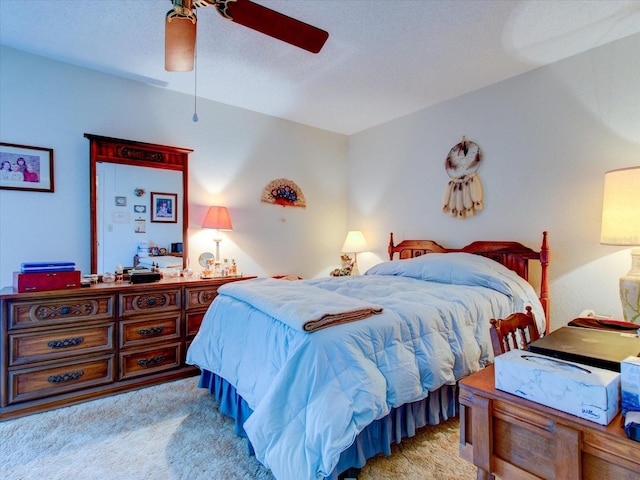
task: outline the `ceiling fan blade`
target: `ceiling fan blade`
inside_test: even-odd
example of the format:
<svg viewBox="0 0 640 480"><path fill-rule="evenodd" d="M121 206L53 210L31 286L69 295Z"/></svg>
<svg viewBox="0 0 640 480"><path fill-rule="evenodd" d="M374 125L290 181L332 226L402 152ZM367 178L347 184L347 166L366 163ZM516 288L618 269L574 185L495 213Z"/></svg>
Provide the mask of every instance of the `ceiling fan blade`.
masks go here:
<svg viewBox="0 0 640 480"><path fill-rule="evenodd" d="M196 39L196 32L195 13L193 17L194 21L187 17L178 15L173 11L168 12L165 24L165 70L170 71L191 71L194 67L194 62Z"/></svg>
<svg viewBox="0 0 640 480"><path fill-rule="evenodd" d="M321 50L329 35L326 31L320 29L255 3L249 0L230 0L232 1L221 2L216 5L221 14L232 21L280 40L313 53L317 53Z"/></svg>

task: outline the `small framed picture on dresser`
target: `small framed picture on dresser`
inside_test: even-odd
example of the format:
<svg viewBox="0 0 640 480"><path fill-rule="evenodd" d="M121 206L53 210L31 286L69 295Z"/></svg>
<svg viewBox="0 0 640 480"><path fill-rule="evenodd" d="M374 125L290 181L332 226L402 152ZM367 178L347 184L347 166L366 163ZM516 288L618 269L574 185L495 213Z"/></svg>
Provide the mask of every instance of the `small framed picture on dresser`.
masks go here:
<svg viewBox="0 0 640 480"><path fill-rule="evenodd" d="M0 143L0 189L46 192L54 192L53 159L53 149L5 143Z"/></svg>

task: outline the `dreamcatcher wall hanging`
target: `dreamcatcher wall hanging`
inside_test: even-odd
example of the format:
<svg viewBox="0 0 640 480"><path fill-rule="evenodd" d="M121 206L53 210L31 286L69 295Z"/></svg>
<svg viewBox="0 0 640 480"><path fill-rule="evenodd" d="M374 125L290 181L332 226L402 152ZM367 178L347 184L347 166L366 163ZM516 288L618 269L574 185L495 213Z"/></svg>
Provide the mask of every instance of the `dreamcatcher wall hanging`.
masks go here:
<svg viewBox="0 0 640 480"><path fill-rule="evenodd" d="M451 180L448 182L443 199L443 212L460 219L464 219L468 216L473 216L475 212L483 209L483 191L482 184L477 172L482 156L479 146L474 142L468 140L463 136L463 140L451 149L445 161L445 168Z"/></svg>
<svg viewBox="0 0 640 480"><path fill-rule="evenodd" d="M276 204L283 206L289 206L305 208L306 207L306 203L304 195L301 189L293 181L283 178L271 181L263 190L261 198L261 202Z"/></svg>

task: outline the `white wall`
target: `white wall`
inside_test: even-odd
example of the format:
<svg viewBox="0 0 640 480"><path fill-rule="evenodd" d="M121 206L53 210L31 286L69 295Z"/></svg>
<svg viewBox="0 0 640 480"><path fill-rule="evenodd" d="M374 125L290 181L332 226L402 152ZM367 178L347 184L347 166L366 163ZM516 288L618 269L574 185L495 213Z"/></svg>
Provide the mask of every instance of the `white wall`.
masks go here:
<svg viewBox="0 0 640 480"><path fill-rule="evenodd" d="M475 240L515 240L534 248L539 248L543 229L548 231L552 254L550 269L551 324L553 329L566 323L587 307L620 319L622 314L618 296L618 278L630 269L630 249L599 245L603 176L606 171L640 164L640 34L625 39L452 100L350 137L349 182L349 225L361 228L375 252L358 256L361 270L385 257L389 232L394 232L395 240L431 238L446 246L461 247ZM451 147L461 141L463 135L479 144L485 157L478 170L485 189L485 210L474 217L459 220L441 212L444 189L449 179L444 167L444 161Z"/></svg>
<svg viewBox="0 0 640 480"><path fill-rule="evenodd" d="M241 272L254 275L295 274L309 277L327 273L339 264L339 253L346 231L346 205L347 137L209 101L198 100L199 123L192 123L193 97L154 87L0 47L0 142L54 148L55 193L0 190L0 286L12 285L12 274L25 261L74 260L83 273L89 273L90 264L89 187L89 143L84 133L194 149L189 161L189 249L192 266L203 251L214 251L213 231L200 228L207 206L222 204L230 209L234 232L225 232L220 254L236 259ZM262 190L271 180L283 177L291 179L303 190L308 208L285 208L260 202Z"/></svg>
<svg viewBox="0 0 640 480"><path fill-rule="evenodd" d="M88 145L83 132L195 149L190 161L190 248L192 261L204 250L213 251L212 232L198 228L208 205L227 204L235 227L220 245L224 256L237 259L242 272L253 274L295 273L308 277L326 274L337 262L346 229L362 229L373 252L358 255L361 271L385 258L388 235L393 230L397 241L408 238L430 238L456 248L478 239L509 239L539 248L542 230L549 230L552 255L550 273L552 329L564 324L585 308L621 317L616 281L630 266L629 249L599 245L603 174L607 170L640 164L640 34L351 136L346 137L203 100L198 103L199 123L191 123L193 98L5 49L0 50L0 137L3 142L49 147L55 150L56 194L0 191L0 283L7 286L21 262L48 259L73 259L86 273L89 261ZM441 199L448 179L443 165L448 150L465 135L480 145L485 157L478 171L485 187L485 211L464 221L441 214ZM303 187L308 209L285 208L259 203L261 190L272 178L288 177Z"/></svg>

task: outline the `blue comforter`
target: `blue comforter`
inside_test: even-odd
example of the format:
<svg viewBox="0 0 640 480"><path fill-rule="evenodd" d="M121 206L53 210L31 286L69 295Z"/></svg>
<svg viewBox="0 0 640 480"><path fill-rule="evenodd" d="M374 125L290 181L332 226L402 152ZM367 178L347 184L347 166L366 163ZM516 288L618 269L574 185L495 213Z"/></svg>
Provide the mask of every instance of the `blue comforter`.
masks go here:
<svg viewBox="0 0 640 480"><path fill-rule="evenodd" d="M244 427L257 457L280 480L321 479L334 470L341 452L350 446L359 432L368 424L387 415L393 407L423 399L434 391L482 368L493 357L489 337L489 318L502 318L531 304L542 332L544 328L544 314L536 293L528 283L498 263L479 256L461 253L427 255L408 260L385 262L374 267L362 276L303 280L305 284L382 306L382 314L308 333L292 327L266 314L248 302L226 295L224 285L208 311L187 355L187 362L226 378L254 411Z"/></svg>

